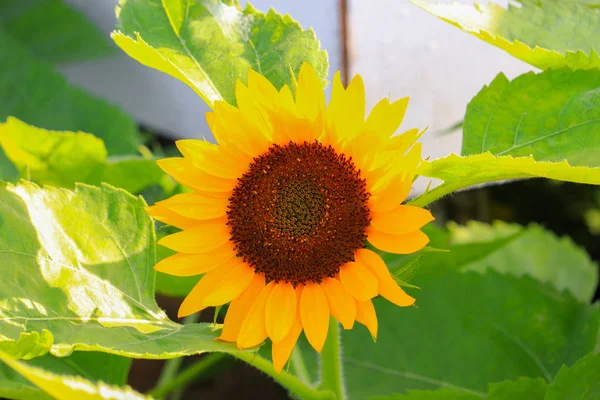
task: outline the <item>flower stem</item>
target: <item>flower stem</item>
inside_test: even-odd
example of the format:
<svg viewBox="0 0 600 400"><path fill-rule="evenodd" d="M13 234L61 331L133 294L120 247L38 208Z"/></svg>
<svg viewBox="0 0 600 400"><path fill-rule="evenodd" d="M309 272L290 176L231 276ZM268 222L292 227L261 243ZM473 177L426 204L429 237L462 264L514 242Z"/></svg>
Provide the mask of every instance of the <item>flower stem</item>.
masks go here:
<svg viewBox="0 0 600 400"><path fill-rule="evenodd" d="M321 387L325 388L334 392L337 400L343 400L346 398L345 394L342 359L342 349L339 324L331 317L329 328L329 332L321 354Z"/></svg>
<svg viewBox="0 0 600 400"><path fill-rule="evenodd" d="M295 373L298 377L301 380L305 383L311 385L311 379L306 366L302 353L301 349L297 345L293 352L291 358L291 362L293 366Z"/></svg>
<svg viewBox="0 0 600 400"><path fill-rule="evenodd" d="M148 394L151 396L158 399L164 397L171 392L185 385L207 370L211 367L216 364L224 358L226 354L220 353L209 353L194 364L183 371L172 379L161 385L159 385Z"/></svg>
<svg viewBox="0 0 600 400"><path fill-rule="evenodd" d="M270 376L282 386L299 397L304 400L335 400L336 398L333 392L329 391L320 391L306 384L294 376L284 371L278 374L275 369L272 363L257 354L248 352L237 352L232 355L258 369Z"/></svg>

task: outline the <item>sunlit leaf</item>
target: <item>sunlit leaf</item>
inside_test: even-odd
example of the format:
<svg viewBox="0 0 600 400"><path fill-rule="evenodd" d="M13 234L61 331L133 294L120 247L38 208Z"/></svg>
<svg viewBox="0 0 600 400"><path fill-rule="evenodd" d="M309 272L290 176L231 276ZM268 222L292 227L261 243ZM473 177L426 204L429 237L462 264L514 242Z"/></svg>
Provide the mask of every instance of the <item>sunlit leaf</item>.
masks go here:
<svg viewBox="0 0 600 400"><path fill-rule="evenodd" d="M479 38L504 50L510 54L541 69L556 68L566 66L573 68L600 68L600 59L598 55L600 39L600 33L597 28L600 23L600 15L589 7L598 3L589 0L587 5L581 1L547 0L523 0L517 5L509 1L508 9L491 2L487 4L478 3L474 6L460 3L435 3L425 0L411 0L411 2L441 19Z"/></svg>
<svg viewBox="0 0 600 400"><path fill-rule="evenodd" d="M46 187L42 189L30 183L23 182L18 185L3 185L0 189L0 260L5 283L0 286L0 351L6 349L11 357L29 358L49 352L57 356L67 356L74 350L97 351L142 358L168 358L211 351L237 352L236 346L216 341L218 327L211 324L193 324L183 326L170 321L154 300L155 241L153 223L144 210L144 200L107 186L97 187L77 185L74 191Z"/></svg>
<svg viewBox="0 0 600 400"><path fill-rule="evenodd" d="M85 400L120 399L142 400L150 398L136 392L129 387L121 388L110 386L103 383L93 383L85 379L78 376L63 376L47 370L42 369L20 361L4 358L3 361L12 368L32 383L39 387L53 398L60 400L70 400L74 399Z"/></svg>
<svg viewBox="0 0 600 400"><path fill-rule="evenodd" d="M590 354L580 360L572 367L563 366L559 371L555 378L554 382L548 387L548 392L545 400L592 400L600 398L600 354Z"/></svg>
<svg viewBox="0 0 600 400"><path fill-rule="evenodd" d="M93 134L104 141L109 153L115 155L131 154L136 152L140 141L135 122L118 108L71 85L48 64L35 58L30 51L0 28L0 63L2 70L0 77L0 122L4 122L8 116L13 116L32 125L55 130L81 131Z"/></svg>
<svg viewBox="0 0 600 400"><path fill-rule="evenodd" d="M37 57L53 63L82 61L109 54L115 50L108 39L84 14L65 4L63 0L3 0L0 4L0 23L10 35L22 43Z"/></svg>
<svg viewBox="0 0 600 400"><path fill-rule="evenodd" d="M563 181L600 185L600 167L593 168L582 166L572 166L567 161L553 162L537 161L532 157L495 156L489 153L461 157L455 154L451 154L446 157L430 161L423 160L418 169L418 174L425 177L440 179L444 182L436 187L411 200L410 204L424 206L446 195L458 190L489 182L523 178L532 178L541 177Z"/></svg>
<svg viewBox="0 0 600 400"><path fill-rule="evenodd" d="M75 352L70 357L60 358L48 355L25 362L27 366L40 368L61 375L78 375L85 379L95 382L100 381L113 385L121 386L126 384L129 369L132 360L127 358L104 353L88 352ZM51 397L10 367L0 361L0 397L26 400L51 399Z"/></svg>
<svg viewBox="0 0 600 400"><path fill-rule="evenodd" d="M202 0L191 2L180 0L120 0L118 11L120 32L113 33L113 39L127 54L141 63L171 75L187 84L211 106L216 100L223 100L235 105L234 89L237 79L246 82L248 69L252 69L262 74L279 89L285 84L294 89L295 76L303 62L307 62L313 66L325 84L328 64L326 52L319 50L320 45L312 30L304 30L288 15L282 16L271 10L266 14L258 12L249 3L243 11L235 0Z"/></svg>
<svg viewBox="0 0 600 400"><path fill-rule="evenodd" d="M98 185L103 182L125 189L133 193L138 193L147 187L161 182L165 175L154 161L132 156L107 157L107 152L103 141L89 134L80 132L65 132L49 131L31 126L10 116L5 124L0 124L0 146L12 162L19 170L22 177L43 184L72 188L76 182Z"/></svg>
<svg viewBox="0 0 600 400"><path fill-rule="evenodd" d="M532 155L538 161L562 161L566 159L572 165L600 167L600 137L597 133L600 126L600 98L597 94L600 83L600 70L578 71L561 69L548 71L539 74L529 73L510 81L502 74L498 75L491 84L483 89L468 105L463 128L463 140L462 155L468 155L489 152L496 155L527 156Z"/></svg>

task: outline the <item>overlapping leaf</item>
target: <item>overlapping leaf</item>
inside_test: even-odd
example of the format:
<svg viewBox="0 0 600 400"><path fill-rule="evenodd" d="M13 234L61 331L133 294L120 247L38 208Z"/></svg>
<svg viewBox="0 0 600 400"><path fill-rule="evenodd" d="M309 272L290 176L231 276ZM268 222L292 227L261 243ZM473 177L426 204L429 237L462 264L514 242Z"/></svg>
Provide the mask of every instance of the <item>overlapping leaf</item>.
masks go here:
<svg viewBox="0 0 600 400"><path fill-rule="evenodd" d="M100 351L133 357L168 358L211 351L236 352L235 346L215 341L217 327L210 324L179 325L169 320L154 300L155 239L152 222L145 212L143 200L107 186L99 188L79 185L72 191L47 187L42 189L30 183L22 183L16 186L4 185L0 190L0 264L4 266L5 284L0 286L0 351L12 357L29 358L42 355L48 351L57 356L68 356L73 350Z"/></svg>
<svg viewBox="0 0 600 400"><path fill-rule="evenodd" d="M532 178L541 177L564 181L588 184L600 185L600 167L593 168L582 166L572 166L567 161L555 162L536 161L533 157L494 156L490 152L462 157L455 154L431 161L423 160L418 169L418 174L425 177L440 179L444 182L436 187L411 200L410 204L421 206L427 205L444 196L458 190L489 182L523 178Z"/></svg>
<svg viewBox="0 0 600 400"><path fill-rule="evenodd" d="M237 79L245 82L249 68L258 71L278 88L286 84L292 89L301 64L306 61L313 66L324 82L327 71L327 54L319 49L320 45L312 30L305 31L289 16L282 16L271 10L266 14L258 12L249 3L243 11L235 0L203 0L192 2L181 0L121 0L118 10L120 32L115 32L112 36L114 40L127 54L141 63L171 75L187 84L211 106L215 100L223 100L235 105L234 89Z"/></svg>
<svg viewBox="0 0 600 400"><path fill-rule="evenodd" d="M4 122L10 115L22 120L29 124L55 130L81 131L91 133L104 141L109 153L113 155L131 154L137 151L139 140L136 125L132 119L116 107L90 95L70 84L48 64L35 58L30 51L0 28L0 63L1 67L0 82L0 122Z"/></svg>
<svg viewBox="0 0 600 400"><path fill-rule="evenodd" d="M593 400L600 397L600 354L590 354L580 360L572 367L563 366L559 371L551 385L548 387L548 391L545 400Z"/></svg>
<svg viewBox="0 0 600 400"><path fill-rule="evenodd" d="M0 4L0 23L10 35L25 45L37 57L52 63L82 61L109 54L114 50L107 37L83 14L65 4L63 0L3 0Z"/></svg>
<svg viewBox="0 0 600 400"><path fill-rule="evenodd" d="M518 6L509 2L508 9L493 3L470 5L458 3L434 3L424 0L411 0L411 2L441 19L479 38L504 50L510 54L540 69L556 68L566 66L576 69L600 68L599 46L600 40L600 14L590 9L595 3L591 1L586 4L579 1L547 0L522 0Z"/></svg>
<svg viewBox="0 0 600 400"><path fill-rule="evenodd" d="M131 359L103 353L87 352L75 352L70 357L60 358L48 355L24 362L28 367L35 367L61 375L78 375L87 380L95 382L100 381L108 384L120 386L125 385L127 380ZM23 400L52 399L46 393L7 365L0 361L0 397Z"/></svg>
<svg viewBox="0 0 600 400"><path fill-rule="evenodd" d="M3 361L33 384L40 388L52 398L60 400L70 400L74 399L87 400L120 399L142 400L151 398L142 395L134 391L130 387L121 388L110 386L102 382L94 383L79 376L69 376L57 374L54 370L46 370L20 361L4 358ZM39 396L38 398L43 398L43 396Z"/></svg>
<svg viewBox="0 0 600 400"><path fill-rule="evenodd" d="M62 132L50 131L28 125L14 118L8 118L7 122L0 125L0 147L19 170L22 177L43 184L72 188L76 182L98 185L103 182L122 188L133 193L138 193L150 185L159 184L165 175L153 160L145 159L136 156L107 158L107 152L103 141L87 133Z"/></svg>

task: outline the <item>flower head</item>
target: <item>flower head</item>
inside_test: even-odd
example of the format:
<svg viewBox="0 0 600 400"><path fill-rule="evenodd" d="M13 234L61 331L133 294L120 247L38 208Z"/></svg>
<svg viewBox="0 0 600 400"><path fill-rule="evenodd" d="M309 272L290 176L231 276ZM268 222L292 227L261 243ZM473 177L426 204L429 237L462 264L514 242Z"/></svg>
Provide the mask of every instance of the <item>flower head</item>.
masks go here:
<svg viewBox="0 0 600 400"><path fill-rule="evenodd" d="M366 248L367 242L385 252L407 254L423 249L429 238L419 230L433 218L428 210L401 204L409 193L421 152L416 128L392 137L401 123L408 102L407 98L392 102L381 100L366 119L363 80L357 75L345 89L336 73L331 100L327 107L319 78L309 64L301 68L295 97L287 86L278 91L262 76L250 70L247 87L239 82L236 88L237 107L217 101L213 112L207 114L207 121L218 144L197 140L181 140L176 143L184 157L160 160L159 165L177 181L194 191L173 197L148 208L149 214L159 220L183 230L165 237L158 242L179 253L158 263L155 270L178 276L204 275L180 306L179 315L185 316L209 307L230 303L219 340L237 343L238 348L250 348L258 345L268 337L272 342L272 358L278 372L285 365L302 330L315 350L321 351L327 335L330 315L350 330L356 321L363 323L376 338L378 325L372 299L380 295L399 306L411 306L415 301L399 287L378 254Z"/></svg>

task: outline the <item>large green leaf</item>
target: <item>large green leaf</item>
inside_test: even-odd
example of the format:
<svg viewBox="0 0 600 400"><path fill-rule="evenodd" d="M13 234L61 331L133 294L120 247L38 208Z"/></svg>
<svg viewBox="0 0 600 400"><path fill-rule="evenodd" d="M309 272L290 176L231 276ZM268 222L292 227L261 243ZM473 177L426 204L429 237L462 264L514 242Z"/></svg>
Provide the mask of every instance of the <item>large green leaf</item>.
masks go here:
<svg viewBox="0 0 600 400"><path fill-rule="evenodd" d="M532 155L538 161L559 161L568 160L571 165L600 166L600 137L597 133L600 126L600 98L597 94L600 86L600 70L576 71L563 69L546 71L538 74L530 73L522 75L511 82L501 73L491 84L483 89L468 105L463 128L463 140L462 155L468 155L489 152L496 155L527 156Z"/></svg>
<svg viewBox="0 0 600 400"><path fill-rule="evenodd" d="M5 358L4 362L32 383L39 387L53 398L60 400L70 400L74 399L87 400L118 399L127 399L136 400L151 399L133 391L130 387L121 388L110 386L103 383L94 383L79 376L67 376L58 374L53 370L47 370L19 361Z"/></svg>
<svg viewBox="0 0 600 400"><path fill-rule="evenodd" d="M325 83L328 63L326 53L319 49L320 45L312 30L304 30L288 15L282 16L271 10L266 14L258 12L249 3L243 11L235 0L200 0L192 2L181 0L120 0L120 6L117 11L121 30L112 34L113 39L128 55L145 65L169 74L186 83L210 105L220 99L235 105L234 89L237 79L246 82L248 69L252 69L262 74L278 88L286 84L293 89L296 76L303 61L311 64Z"/></svg>
<svg viewBox="0 0 600 400"><path fill-rule="evenodd" d="M548 387L548 392L545 400L592 400L600 398L600 354L590 354L580 360L572 367L563 366L559 371L555 378L554 382Z"/></svg>
<svg viewBox="0 0 600 400"><path fill-rule="evenodd" d="M0 124L0 147L19 170L22 177L43 184L72 188L76 182L98 185L103 182L125 189L133 193L138 193L150 185L159 184L166 176L153 160L132 156L117 156L107 159L107 152L103 141L87 133L82 133L49 131L31 126L10 116L5 124Z"/></svg>
<svg viewBox="0 0 600 400"><path fill-rule="evenodd" d="M471 243L488 243L506 237L512 238L503 246L487 256L464 265L461 270L482 272L490 268L502 273L506 273L518 276L527 274L542 282L546 282L553 285L559 291L567 289L576 298L583 302L589 302L593 297L598 285L598 267L584 250L578 247L567 237L559 238L550 232L537 225L533 225L523 228L518 225L499 222L492 225L472 221L466 226L449 225L452 241L463 245ZM516 231L521 233L515 236Z"/></svg>
<svg viewBox="0 0 600 400"><path fill-rule="evenodd" d="M548 161L537 161L532 157L495 156L486 151L486 153L461 157L455 154L431 161L423 160L418 168L418 174L424 177L441 179L443 183L411 200L410 204L418 206L425 206L442 197L455 191L490 182L515 179L544 177L550 179L588 184L600 185L600 167L571 166L567 161L556 162ZM596 163L589 158L589 162Z"/></svg>
<svg viewBox="0 0 600 400"><path fill-rule="evenodd" d="M489 389L487 394L477 394L456 389L441 389L433 391L419 390L411 390L405 395L394 395L387 397L381 397L373 398L373 400L478 400L484 398L491 400L544 400L548 384L542 379L520 378L514 381L506 381L490 384Z"/></svg>
<svg viewBox="0 0 600 400"><path fill-rule="evenodd" d="M91 133L105 141L109 154L131 154L137 151L139 140L136 125L132 119L116 107L88 94L80 89L72 86L48 64L37 59L20 43L0 28L0 123L10 116L21 119L29 124L55 130L81 131Z"/></svg>
<svg viewBox="0 0 600 400"><path fill-rule="evenodd" d="M582 356L594 349L600 324L600 309L576 301L566 292L559 292L531 278L501 275L492 270L482 274L471 273L450 273L440 276L418 276L414 282L423 289L410 292L417 300L415 308L400 308L384 300L375 300L379 323L378 342L373 343L368 332L360 327L343 334L346 382L351 399L361 399L371 396L380 396L413 390L454 389L484 397L488 383L516 379L520 377L542 378L550 382L562 364L572 365Z"/></svg>
<svg viewBox="0 0 600 400"><path fill-rule="evenodd" d="M121 386L126 384L131 360L127 358L104 353L86 352L75 352L70 357L60 358L48 355L25 362L27 366L37 367L61 375L78 375L85 379L96 382L101 381L108 384ZM28 400L41 399L51 399L41 389L30 382L4 363L0 362L0 397Z"/></svg>
<svg viewBox="0 0 600 400"><path fill-rule="evenodd" d="M52 63L82 61L111 53L114 49L106 36L83 14L64 4L63 0L3 0L0 4L0 23L10 35L24 44L38 57Z"/></svg>
<svg viewBox="0 0 600 400"><path fill-rule="evenodd" d="M169 320L154 300L155 239L152 221L144 211L145 201L107 186L95 187L77 185L74 191L46 187L42 189L30 183L23 182L16 186L4 184L0 189L0 265L5 279L0 288L0 351L14 358L31 358L49 351L55 356L67 356L74 350L99 351L132 357L153 358L168 358L211 351L238 352L235 346L216 341L218 327L211 324L179 325Z"/></svg>
<svg viewBox="0 0 600 400"><path fill-rule="evenodd" d="M451 24L481 39L506 51L510 54L541 69L546 69L567 66L574 68L600 68L600 59L598 55L600 39L600 14L590 9L594 2L590 0L587 5L581 1L547 0L522 0L519 5L509 2L508 9L493 3L472 5L461 4L457 2L451 4L435 3L424 0L411 0L412 3Z"/></svg>

